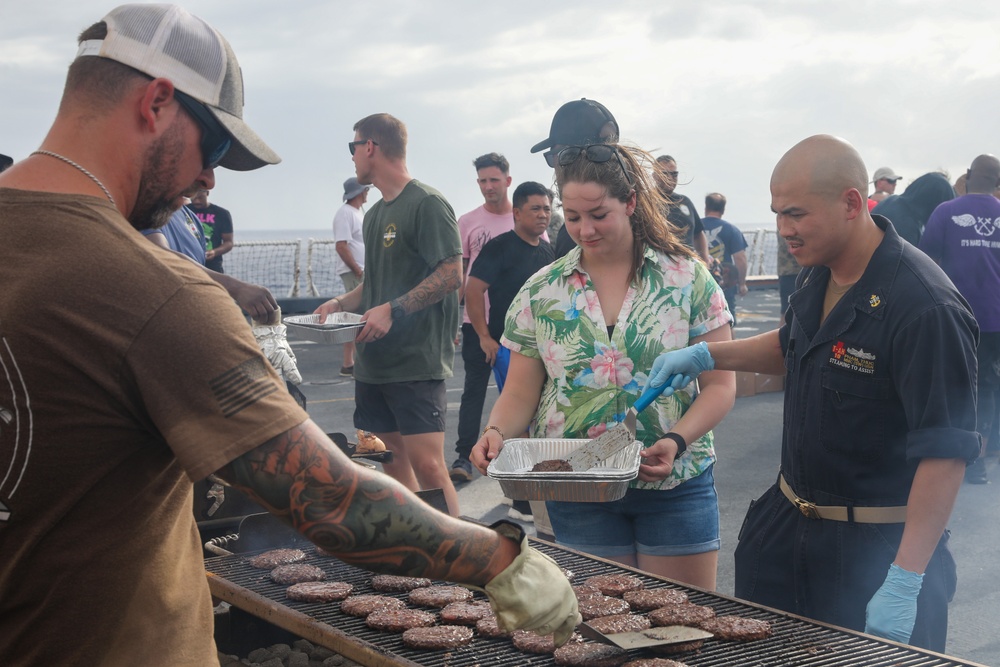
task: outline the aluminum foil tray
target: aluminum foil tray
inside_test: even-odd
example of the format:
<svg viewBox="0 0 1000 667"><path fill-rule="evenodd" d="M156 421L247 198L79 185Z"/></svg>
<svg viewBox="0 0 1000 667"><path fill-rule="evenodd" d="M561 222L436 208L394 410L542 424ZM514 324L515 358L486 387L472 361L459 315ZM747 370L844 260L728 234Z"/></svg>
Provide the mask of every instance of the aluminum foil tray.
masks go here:
<svg viewBox="0 0 1000 667"><path fill-rule="evenodd" d="M324 322L321 316L317 314L290 316L283 318L282 322L300 338L314 342L326 344L341 344L353 341L356 335L365 324L361 321L362 316L352 313L336 312L328 315Z"/></svg>
<svg viewBox="0 0 1000 667"><path fill-rule="evenodd" d="M586 502L608 502L620 499L626 493L629 482L637 477L640 463L641 442L634 442L601 465L582 472L531 472L531 468L538 462L554 459L564 459L576 448L589 441L585 439L512 439L505 442L499 456L490 463L487 472L488 476L498 481L505 496L515 500L544 500Z"/></svg>

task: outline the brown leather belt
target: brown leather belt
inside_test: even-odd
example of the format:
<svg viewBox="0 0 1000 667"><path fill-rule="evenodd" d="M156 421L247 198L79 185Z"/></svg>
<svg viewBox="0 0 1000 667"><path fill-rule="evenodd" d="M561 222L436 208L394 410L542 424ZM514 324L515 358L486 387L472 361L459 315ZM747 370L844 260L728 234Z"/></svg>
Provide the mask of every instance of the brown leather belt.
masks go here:
<svg viewBox="0 0 1000 667"><path fill-rule="evenodd" d="M863 506L850 507L844 506L820 506L798 497L788 484L782 474L779 474L779 487L787 499L801 511L804 516L813 519L824 519L833 521L881 524L898 523L906 523L906 506L879 507Z"/></svg>

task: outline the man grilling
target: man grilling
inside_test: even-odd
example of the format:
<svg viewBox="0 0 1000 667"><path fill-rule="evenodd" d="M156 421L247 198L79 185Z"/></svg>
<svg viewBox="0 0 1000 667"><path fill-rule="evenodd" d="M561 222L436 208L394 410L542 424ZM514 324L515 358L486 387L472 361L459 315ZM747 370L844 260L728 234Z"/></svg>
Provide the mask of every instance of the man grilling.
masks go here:
<svg viewBox="0 0 1000 667"><path fill-rule="evenodd" d="M579 619L575 596L554 562L531 549L509 524L490 530L437 513L388 477L364 469L349 461L295 403L261 353L241 313L226 293L189 262L144 240L138 229L164 224L178 195L194 185L211 189L216 166L249 171L280 160L242 120L242 74L229 44L212 27L175 5L123 5L83 32L55 121L39 150L0 176L0 356L0 408L6 411L0 434L0 647L3 665L216 666L212 608L192 506L192 483L215 471L341 560L374 570L436 578L484 587L502 623L568 638Z"/></svg>

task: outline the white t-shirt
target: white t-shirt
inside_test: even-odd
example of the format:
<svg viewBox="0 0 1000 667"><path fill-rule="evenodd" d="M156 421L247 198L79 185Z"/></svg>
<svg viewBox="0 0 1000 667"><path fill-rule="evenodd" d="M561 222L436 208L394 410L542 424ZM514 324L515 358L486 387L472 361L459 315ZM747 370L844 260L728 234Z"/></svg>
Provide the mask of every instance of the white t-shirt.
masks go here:
<svg viewBox="0 0 1000 667"><path fill-rule="evenodd" d="M459 217L458 223L461 239L463 260L467 263L469 271L483 247L493 238L514 229L514 223L512 211L505 214L495 214L486 210L483 205ZM470 323L466 309L463 306L463 323ZM488 294L486 297L486 311L488 319L489 307Z"/></svg>
<svg viewBox="0 0 1000 667"><path fill-rule="evenodd" d="M363 215L360 209L352 206L348 203L344 203L336 213L333 220L333 233L335 242L346 241L348 248L359 267L364 270L364 254L365 248L363 238ZM339 253L334 252L334 269L338 276L352 271L340 257Z"/></svg>

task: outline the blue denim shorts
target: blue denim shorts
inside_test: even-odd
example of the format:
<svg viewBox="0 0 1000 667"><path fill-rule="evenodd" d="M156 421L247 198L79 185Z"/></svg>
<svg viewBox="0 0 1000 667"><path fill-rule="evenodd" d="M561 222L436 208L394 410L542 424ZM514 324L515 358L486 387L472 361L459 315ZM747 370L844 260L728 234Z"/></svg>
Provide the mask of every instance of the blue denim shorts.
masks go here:
<svg viewBox="0 0 1000 667"><path fill-rule="evenodd" d="M720 550L718 498L714 484L713 467L701 475L668 490L629 489L621 500L605 503L547 502L546 506L557 544L601 557L618 557L637 553L654 556L681 556Z"/></svg>

